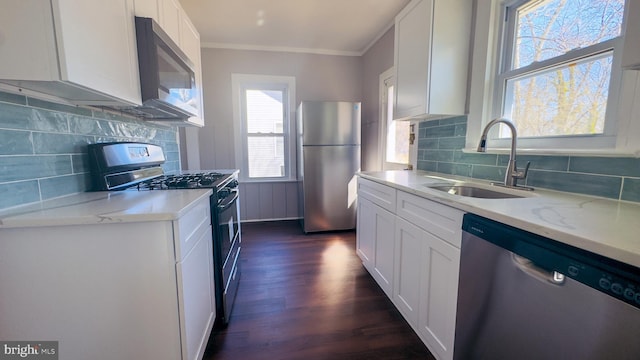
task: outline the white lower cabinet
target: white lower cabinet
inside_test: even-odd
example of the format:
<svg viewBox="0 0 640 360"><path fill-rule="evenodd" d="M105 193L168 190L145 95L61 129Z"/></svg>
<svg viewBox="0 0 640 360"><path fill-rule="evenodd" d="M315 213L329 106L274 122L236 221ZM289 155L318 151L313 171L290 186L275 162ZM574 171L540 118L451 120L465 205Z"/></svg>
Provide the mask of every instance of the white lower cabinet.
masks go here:
<svg viewBox="0 0 640 360"><path fill-rule="evenodd" d="M395 305L412 327L417 328L418 322L418 316L420 301L420 290L421 268L423 257L423 250L425 231L397 216L396 221L395 254L395 273L393 299Z"/></svg>
<svg viewBox="0 0 640 360"><path fill-rule="evenodd" d="M424 232L422 256L420 270L420 305L418 319L418 334L435 356L440 359L452 359L454 342L459 270L460 262L460 249L427 232Z"/></svg>
<svg viewBox="0 0 640 360"><path fill-rule="evenodd" d="M215 319L215 306L213 281L212 230L210 223L209 197L198 200L179 220L48 226L25 228L0 228L0 339L59 341L59 358L73 360L151 359L158 360L196 360L202 358Z"/></svg>
<svg viewBox="0 0 640 360"><path fill-rule="evenodd" d="M178 278L179 310L181 321L181 333L184 337L182 348L182 359L196 360L203 357L215 317L215 310L213 268L212 231L211 226L207 226L197 236L197 243L185 257L176 266Z"/></svg>
<svg viewBox="0 0 640 360"><path fill-rule="evenodd" d="M357 251L362 260L364 265L387 295L391 298L393 289L394 257L394 229L395 215L392 213L374 204L363 197L358 204L358 230Z"/></svg>
<svg viewBox="0 0 640 360"><path fill-rule="evenodd" d="M364 265L437 359L453 359L460 253L461 229L463 212L418 196L377 183L375 185L379 194L393 194L392 203L396 205L394 212L390 212L370 201L371 194L368 190L372 188L370 180L358 179L364 181L365 186L359 187L357 237L357 252L363 261Z"/></svg>

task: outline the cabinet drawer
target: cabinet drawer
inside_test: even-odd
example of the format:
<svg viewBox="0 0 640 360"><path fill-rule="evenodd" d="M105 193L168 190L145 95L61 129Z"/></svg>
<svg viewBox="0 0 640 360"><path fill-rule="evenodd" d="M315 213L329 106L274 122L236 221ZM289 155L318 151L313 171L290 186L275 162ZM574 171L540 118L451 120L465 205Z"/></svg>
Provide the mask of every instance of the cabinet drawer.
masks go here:
<svg viewBox="0 0 640 360"><path fill-rule="evenodd" d="M369 200L375 204L393 213L396 211L396 189L382 184L359 177L358 180L358 195Z"/></svg>
<svg viewBox="0 0 640 360"><path fill-rule="evenodd" d="M174 233L176 245L176 260L178 261L185 256L195 244L199 237L198 235L202 232L207 230L211 225L210 206L209 199L208 197L200 201L183 216L178 221L174 222Z"/></svg>
<svg viewBox="0 0 640 360"><path fill-rule="evenodd" d="M455 246L460 249L461 243L461 231L463 212L453 208L410 194L398 190L397 197L397 207L396 214L405 219Z"/></svg>

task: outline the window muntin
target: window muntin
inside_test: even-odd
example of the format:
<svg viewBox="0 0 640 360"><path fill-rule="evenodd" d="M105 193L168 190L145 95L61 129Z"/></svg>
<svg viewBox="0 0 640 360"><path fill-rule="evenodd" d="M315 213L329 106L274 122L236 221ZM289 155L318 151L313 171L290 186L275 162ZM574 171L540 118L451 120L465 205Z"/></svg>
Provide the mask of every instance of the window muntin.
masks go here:
<svg viewBox="0 0 640 360"><path fill-rule="evenodd" d="M605 117L612 74L614 52L618 45L624 9L624 0L592 0L588 1L572 0L534 0L530 1L520 1L507 8L503 51L504 55L503 70L498 77L499 116L506 117L515 123L519 131L519 137L541 138L559 136L603 135L607 133ZM502 127L498 132L498 138L509 138L511 133Z"/></svg>

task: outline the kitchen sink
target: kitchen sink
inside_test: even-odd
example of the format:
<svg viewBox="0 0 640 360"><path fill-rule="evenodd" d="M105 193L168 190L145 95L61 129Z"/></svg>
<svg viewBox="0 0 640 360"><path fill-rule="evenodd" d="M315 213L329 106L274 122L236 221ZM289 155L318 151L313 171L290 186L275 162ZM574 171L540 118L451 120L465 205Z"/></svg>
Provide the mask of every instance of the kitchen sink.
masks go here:
<svg viewBox="0 0 640 360"><path fill-rule="evenodd" d="M437 186L426 186L429 188L440 191L446 192L450 194L455 195L466 197L494 199L524 198L528 196L516 194L509 192L498 191L481 187L474 186L470 185L445 185L443 186L439 185Z"/></svg>

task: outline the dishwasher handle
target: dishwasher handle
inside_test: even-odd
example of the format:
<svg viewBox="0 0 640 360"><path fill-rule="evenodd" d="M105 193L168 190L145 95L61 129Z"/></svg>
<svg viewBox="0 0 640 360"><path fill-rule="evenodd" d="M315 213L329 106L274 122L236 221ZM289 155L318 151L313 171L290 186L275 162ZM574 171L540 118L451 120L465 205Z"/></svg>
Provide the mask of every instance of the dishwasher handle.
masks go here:
<svg viewBox="0 0 640 360"><path fill-rule="evenodd" d="M549 271L537 265L531 260L511 252L514 264L521 270L525 273L533 277L542 281L550 283L555 285L562 286L565 281L565 276L557 271Z"/></svg>

